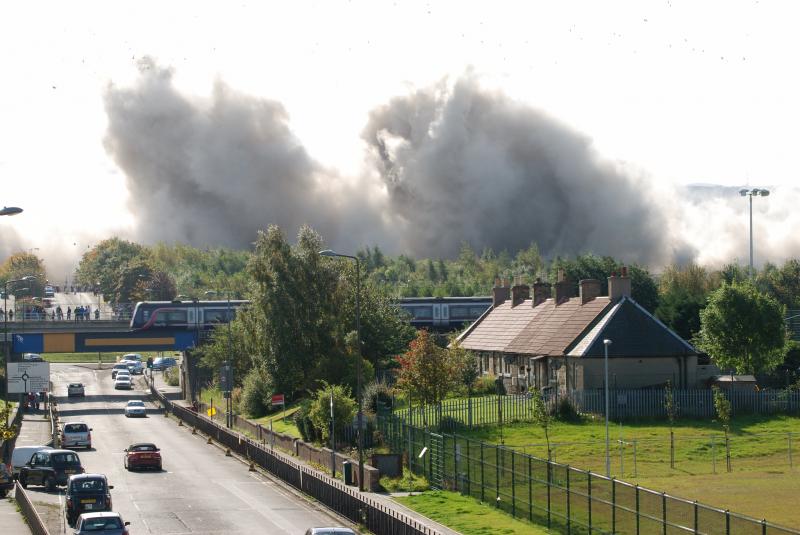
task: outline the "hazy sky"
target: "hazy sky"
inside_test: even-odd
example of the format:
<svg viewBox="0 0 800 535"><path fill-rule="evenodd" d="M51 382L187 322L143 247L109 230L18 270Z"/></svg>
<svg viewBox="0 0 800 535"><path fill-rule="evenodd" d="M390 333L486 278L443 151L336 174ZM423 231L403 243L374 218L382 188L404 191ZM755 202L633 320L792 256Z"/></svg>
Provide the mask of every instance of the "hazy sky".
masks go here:
<svg viewBox="0 0 800 535"><path fill-rule="evenodd" d="M49 264L68 267L78 252L117 231L137 238L142 197L131 196L126 171L109 151L109 94L118 96L141 81L140 61L147 56L160 68L171 71L170 88L191 102L208 100L220 84L237 94L282 104L290 143L300 143L314 169L346 178L379 174L367 164L369 147L362 135L372 111L412 92L470 77L482 90L528 107L586 138L597 156L651 182L653 191L689 183L778 187L775 195L755 203L772 237L786 229L796 204L780 199L780 190L799 186L796 132L800 119L800 91L796 57L800 45L793 2L338 2L106 2L17 2L4 7L0 31L4 73L0 93L0 204L24 207L23 215L0 219L1 252L39 247ZM700 260L717 261L747 256L740 240L747 223L746 202L741 198L724 211L724 231L706 222L712 212L674 218ZM736 237L729 248L718 243L721 231ZM681 195L664 194L664 204L682 203ZM776 252L788 247L783 241L770 245Z"/></svg>

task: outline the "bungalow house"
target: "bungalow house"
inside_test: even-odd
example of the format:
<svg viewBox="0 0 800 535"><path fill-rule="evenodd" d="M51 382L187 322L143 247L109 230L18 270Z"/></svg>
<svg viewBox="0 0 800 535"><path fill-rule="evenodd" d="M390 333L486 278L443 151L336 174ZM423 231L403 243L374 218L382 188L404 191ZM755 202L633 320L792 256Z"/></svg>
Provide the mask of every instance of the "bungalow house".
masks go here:
<svg viewBox="0 0 800 535"><path fill-rule="evenodd" d="M515 284L512 288L495 284L492 307L458 337L461 345L475 354L482 373L502 377L508 392L523 392L530 388L556 388L561 392L603 388L605 340L609 340L609 386L617 388L660 388L669 380L677 388L700 388L696 349L680 337L637 303L631 295L631 281L624 267L621 275L608 277L608 295L602 297L600 280L581 280L577 297L563 278L551 286L536 280L531 291L527 285Z"/></svg>

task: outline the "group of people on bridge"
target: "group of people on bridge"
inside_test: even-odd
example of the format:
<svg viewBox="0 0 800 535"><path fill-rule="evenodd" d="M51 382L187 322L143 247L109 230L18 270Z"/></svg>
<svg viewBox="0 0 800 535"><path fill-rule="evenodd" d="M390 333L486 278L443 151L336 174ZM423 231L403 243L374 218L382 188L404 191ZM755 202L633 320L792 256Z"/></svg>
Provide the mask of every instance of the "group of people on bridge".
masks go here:
<svg viewBox="0 0 800 535"><path fill-rule="evenodd" d="M60 305L53 309L49 312L41 307L26 307L26 310L16 316L25 320L54 320L63 321L66 314L66 320L70 321L74 318L75 322L90 320L93 315L95 320L100 320L100 311L99 307L94 309L93 314L91 305L84 306L80 305L73 308L67 307L65 314ZM0 322L7 320L14 321L15 314L13 309L8 310L6 319L6 311L0 307Z"/></svg>

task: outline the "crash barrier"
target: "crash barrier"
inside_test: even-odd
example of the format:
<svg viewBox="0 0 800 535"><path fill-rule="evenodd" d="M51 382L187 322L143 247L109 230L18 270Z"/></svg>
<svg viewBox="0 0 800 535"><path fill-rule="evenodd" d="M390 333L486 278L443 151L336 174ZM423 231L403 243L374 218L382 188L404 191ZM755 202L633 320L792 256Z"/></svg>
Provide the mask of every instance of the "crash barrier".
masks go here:
<svg viewBox="0 0 800 535"><path fill-rule="evenodd" d="M567 465L532 456L498 444L488 443L453 434L439 433L409 425L399 417L390 415L379 417L379 428L394 451L407 451L411 470L428 478L432 487L456 491L494 505L512 516L530 521L564 533L594 533L626 535L651 534L768 535L800 535L799 531L645 488Z"/></svg>
<svg viewBox="0 0 800 535"><path fill-rule="evenodd" d="M323 505L354 522L363 525L375 535L441 535L438 531L422 524L407 516L388 507L333 479L295 462L291 459L239 433L235 433L189 409L173 403L151 384L151 392L167 411L172 413L188 426L193 427L238 455L254 463L295 488L314 498Z"/></svg>
<svg viewBox="0 0 800 535"><path fill-rule="evenodd" d="M46 527L44 522L36 510L25 491L18 482L15 482L15 493L14 491L15 500L33 535L49 535L49 531Z"/></svg>

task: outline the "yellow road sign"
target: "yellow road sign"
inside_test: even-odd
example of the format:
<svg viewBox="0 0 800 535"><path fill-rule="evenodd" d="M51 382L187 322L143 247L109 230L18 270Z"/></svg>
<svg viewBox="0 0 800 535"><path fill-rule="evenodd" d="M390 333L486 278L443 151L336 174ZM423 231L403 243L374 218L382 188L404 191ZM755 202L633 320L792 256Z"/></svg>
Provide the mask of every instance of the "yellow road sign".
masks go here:
<svg viewBox="0 0 800 535"><path fill-rule="evenodd" d="M211 417L215 416L217 412L216 410L217 409L213 407L208 409L206 411L209 417Z"/></svg>

